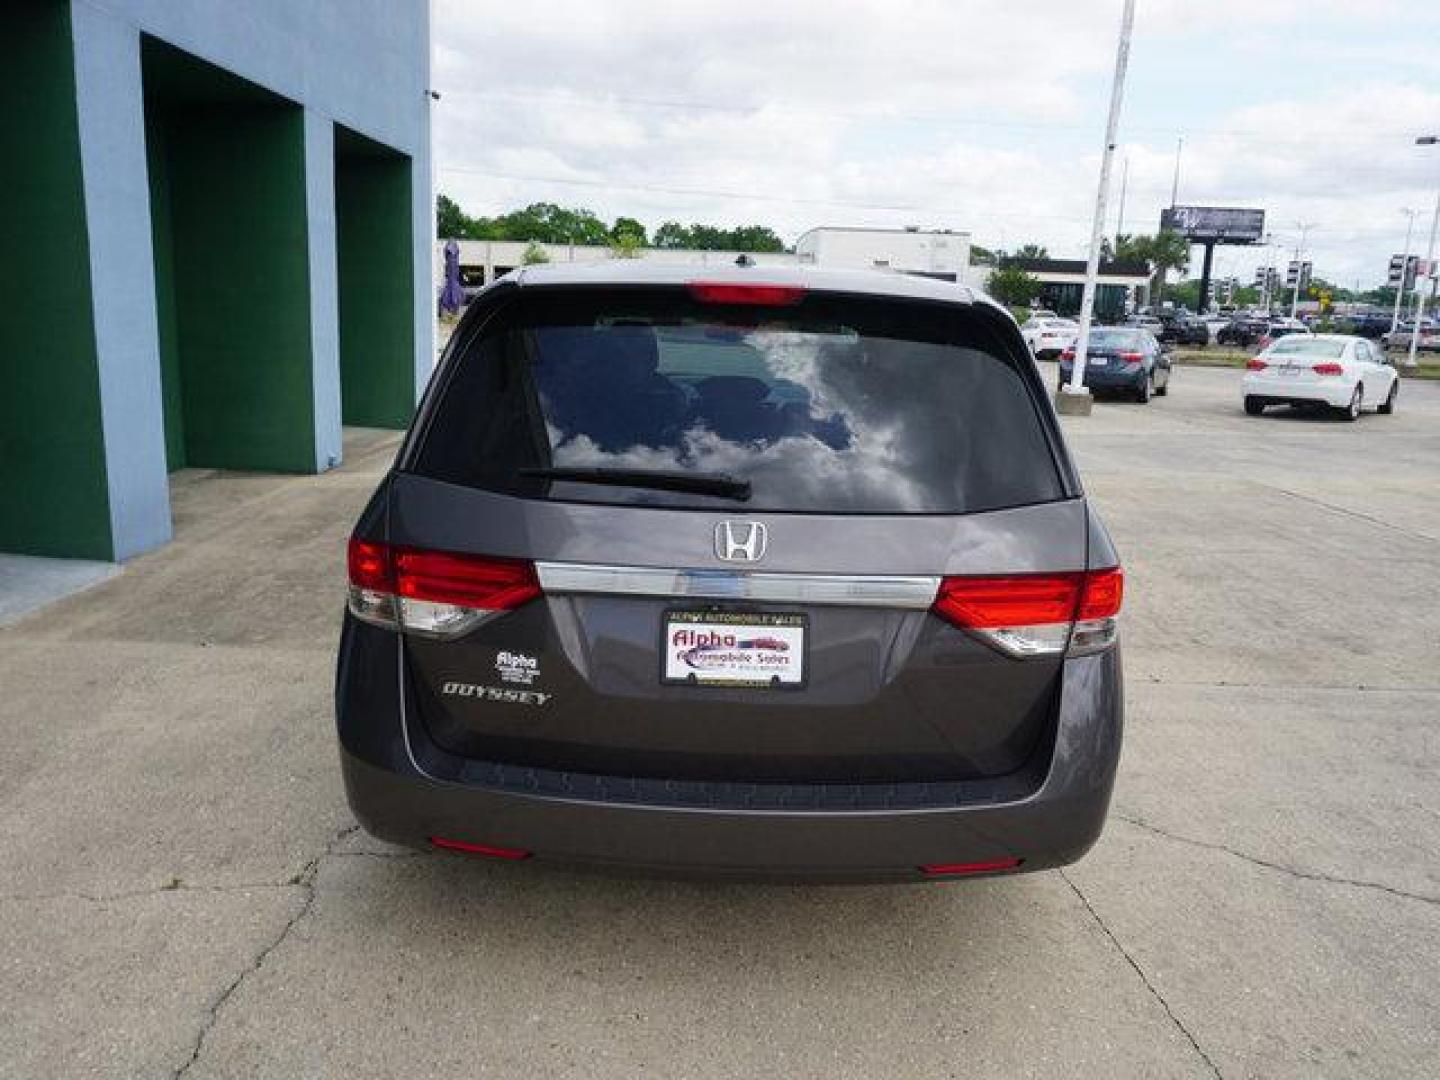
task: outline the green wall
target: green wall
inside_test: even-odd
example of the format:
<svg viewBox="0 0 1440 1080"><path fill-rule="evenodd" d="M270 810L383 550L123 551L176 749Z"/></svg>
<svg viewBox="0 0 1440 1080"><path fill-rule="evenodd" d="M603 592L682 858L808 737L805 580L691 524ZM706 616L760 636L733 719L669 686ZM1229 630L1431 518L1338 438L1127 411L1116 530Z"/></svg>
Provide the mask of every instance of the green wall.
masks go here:
<svg viewBox="0 0 1440 1080"><path fill-rule="evenodd" d="M414 264L411 225L411 161L339 127L336 132L335 194L342 422L351 425L403 429L408 425L415 405L413 284Z"/></svg>
<svg viewBox="0 0 1440 1080"><path fill-rule="evenodd" d="M0 551L108 559L113 553L92 305L69 5L55 0L10 0L0 12L0 167L4 172L4 198L0 198Z"/></svg>
<svg viewBox="0 0 1440 1080"><path fill-rule="evenodd" d="M147 132L168 458L171 468L190 466L289 472L315 472L303 114L298 106L237 97L232 80L194 60L187 64L146 45Z"/></svg>

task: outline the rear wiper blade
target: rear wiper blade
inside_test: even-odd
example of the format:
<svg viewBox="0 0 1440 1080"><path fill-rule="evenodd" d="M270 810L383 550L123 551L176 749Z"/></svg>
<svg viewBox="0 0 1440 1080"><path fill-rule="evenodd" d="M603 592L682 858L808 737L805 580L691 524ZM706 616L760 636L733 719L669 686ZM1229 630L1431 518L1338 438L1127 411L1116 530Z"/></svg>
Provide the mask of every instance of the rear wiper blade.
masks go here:
<svg viewBox="0 0 1440 1080"><path fill-rule="evenodd" d="M751 494L751 482L722 474L716 474L593 467L543 467L519 469L519 474L523 477L700 494L743 501L748 500Z"/></svg>

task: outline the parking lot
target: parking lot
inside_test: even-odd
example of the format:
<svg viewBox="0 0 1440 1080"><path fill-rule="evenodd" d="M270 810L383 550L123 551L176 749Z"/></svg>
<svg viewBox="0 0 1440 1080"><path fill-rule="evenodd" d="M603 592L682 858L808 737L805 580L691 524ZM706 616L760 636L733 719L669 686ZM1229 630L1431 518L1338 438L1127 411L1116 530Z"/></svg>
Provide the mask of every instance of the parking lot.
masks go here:
<svg viewBox="0 0 1440 1080"><path fill-rule="evenodd" d="M542 865L494 865L391 849L355 831L339 784L330 701L346 532L399 440L351 431L345 468L316 478L185 472L175 478L177 540L100 585L0 630L0 706L8 747L0 762L0 1074L15 1076L586 1076L1434 1076L1440 1073L1440 522L1440 384L1406 382L1396 415L1350 424L1278 413L1253 420L1240 413L1237 370L1177 368L1171 394L1148 405L1100 402L1091 417L1067 420L1072 447L1126 561L1127 745L1109 828L1090 857L1063 872L945 885L819 888L613 880Z"/></svg>

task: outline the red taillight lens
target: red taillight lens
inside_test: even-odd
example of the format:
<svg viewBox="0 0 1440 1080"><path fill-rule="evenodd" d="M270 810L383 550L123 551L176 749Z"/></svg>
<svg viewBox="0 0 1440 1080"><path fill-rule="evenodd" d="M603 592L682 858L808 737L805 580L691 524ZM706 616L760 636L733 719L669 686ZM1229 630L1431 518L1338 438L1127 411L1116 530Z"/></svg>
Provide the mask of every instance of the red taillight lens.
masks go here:
<svg viewBox="0 0 1440 1080"><path fill-rule="evenodd" d="M514 861L520 861L532 857L532 852L526 849L504 847L467 842L434 836L428 838L431 845L438 848L462 853Z"/></svg>
<svg viewBox="0 0 1440 1080"><path fill-rule="evenodd" d="M1343 369L1341 364L1332 362L1326 362L1315 364L1312 369L1316 375L1325 376L1337 376L1343 374Z"/></svg>
<svg viewBox="0 0 1440 1080"><path fill-rule="evenodd" d="M1073 361L1076 355L1074 347L1066 347L1060 355L1061 360Z"/></svg>
<svg viewBox="0 0 1440 1080"><path fill-rule="evenodd" d="M1118 358L1123 362L1128 363L1141 363L1144 359L1144 354L1140 352L1126 351L1118 354Z"/></svg>
<svg viewBox="0 0 1440 1080"><path fill-rule="evenodd" d="M960 876L1016 869L1024 862L1021 858L1003 858L994 860L965 863L924 864L919 868L926 876Z"/></svg>
<svg viewBox="0 0 1440 1080"><path fill-rule="evenodd" d="M350 583L357 588L389 593L394 591L394 578L390 550L387 545L351 538L347 551L347 563Z"/></svg>
<svg viewBox="0 0 1440 1080"><path fill-rule="evenodd" d="M996 629L1068 622L1074 620L1084 575L1076 573L1049 575L1022 575L999 577L949 577L942 579L934 606L938 613L957 625L973 629Z"/></svg>
<svg viewBox="0 0 1440 1080"><path fill-rule="evenodd" d="M702 303L778 307L797 305L803 300L807 292L806 287L790 285L711 282L691 282L688 288L693 298Z"/></svg>
<svg viewBox="0 0 1440 1080"><path fill-rule="evenodd" d="M533 564L525 561L409 549L396 549L394 557L397 592L403 598L473 608L493 610L510 610L541 594Z"/></svg>
<svg viewBox="0 0 1440 1080"><path fill-rule="evenodd" d="M1269 365L1266 361L1258 357L1247 360L1246 368L1250 371L1261 371L1267 369Z"/></svg>
<svg viewBox="0 0 1440 1080"><path fill-rule="evenodd" d="M1085 577L1076 618L1080 621L1111 618L1119 614L1123 603L1124 580L1123 570L1116 568L1090 572Z"/></svg>

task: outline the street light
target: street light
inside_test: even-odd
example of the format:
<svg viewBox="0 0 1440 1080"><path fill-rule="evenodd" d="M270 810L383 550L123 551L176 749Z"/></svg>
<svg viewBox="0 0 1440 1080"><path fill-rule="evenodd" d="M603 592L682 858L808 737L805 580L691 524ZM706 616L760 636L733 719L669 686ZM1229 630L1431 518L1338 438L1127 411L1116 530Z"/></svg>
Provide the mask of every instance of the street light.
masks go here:
<svg viewBox="0 0 1440 1080"><path fill-rule="evenodd" d="M1431 280L1431 291L1434 292L1437 279L1434 263L1437 234L1437 227L1440 227L1440 187L1437 187L1436 205L1433 213L1426 258L1426 264ZM1425 310L1426 297L1424 289L1420 289L1415 318L1409 344L1407 366L1412 368L1417 365L1417 354L1422 322ZM1433 146L1440 142L1440 136L1430 135L1418 137L1414 144L1421 146Z"/></svg>
<svg viewBox="0 0 1440 1080"><path fill-rule="evenodd" d="M1056 405L1059 412L1083 415L1089 414L1091 401L1088 389L1083 384L1097 284L1099 258L1103 239L1110 174L1122 101L1134 19L1135 0L1124 0L1111 94L1086 273L1082 294L1079 329L1074 346L1071 379L1057 394Z"/></svg>
<svg viewBox="0 0 1440 1080"><path fill-rule="evenodd" d="M1408 208L1404 208L1400 211L1407 216L1407 227L1401 263L1400 280L1396 288L1396 295L1390 331L1393 336L1396 331L1399 323L1409 266L1410 252L1410 245L1414 221L1419 212Z"/></svg>

